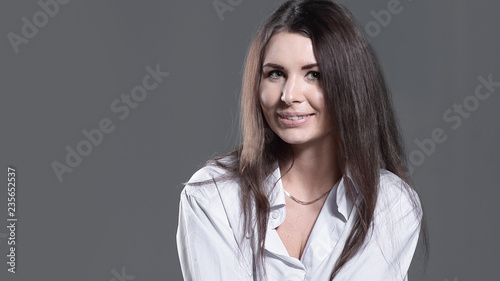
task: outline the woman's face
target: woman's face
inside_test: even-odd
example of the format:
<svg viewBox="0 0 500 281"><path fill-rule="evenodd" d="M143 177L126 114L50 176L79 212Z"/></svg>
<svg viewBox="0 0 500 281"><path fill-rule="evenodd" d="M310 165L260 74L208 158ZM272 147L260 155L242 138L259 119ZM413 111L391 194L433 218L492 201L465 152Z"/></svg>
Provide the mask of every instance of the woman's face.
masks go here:
<svg viewBox="0 0 500 281"><path fill-rule="evenodd" d="M285 142L292 145L312 143L332 137L330 124L325 105L324 95L319 82L321 77L310 39L297 33L281 32L272 36L265 50L260 87L260 102L266 121L274 132Z"/></svg>

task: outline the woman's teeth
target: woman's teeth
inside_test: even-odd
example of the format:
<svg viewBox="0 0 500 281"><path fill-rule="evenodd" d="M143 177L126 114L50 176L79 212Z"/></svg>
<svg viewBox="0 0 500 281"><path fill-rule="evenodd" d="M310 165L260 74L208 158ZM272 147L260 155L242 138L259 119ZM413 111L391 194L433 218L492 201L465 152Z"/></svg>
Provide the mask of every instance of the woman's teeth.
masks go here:
<svg viewBox="0 0 500 281"><path fill-rule="evenodd" d="M282 118L290 120L300 120L308 117L312 115L304 115L302 116L281 116Z"/></svg>

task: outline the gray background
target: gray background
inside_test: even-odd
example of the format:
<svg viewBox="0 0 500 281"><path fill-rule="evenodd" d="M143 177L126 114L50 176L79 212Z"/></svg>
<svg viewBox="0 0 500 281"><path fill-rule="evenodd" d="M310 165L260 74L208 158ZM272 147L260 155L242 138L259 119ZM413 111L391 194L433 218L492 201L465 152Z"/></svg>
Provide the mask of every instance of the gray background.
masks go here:
<svg viewBox="0 0 500 281"><path fill-rule="evenodd" d="M258 26L282 1L232 1L234 7L219 17L211 0L165 1L72 1L59 7L59 12L15 53L7 35L11 31L21 36L22 16L32 20L34 14L42 9L36 1L3 1L0 5L1 168L0 217L0 280L118 280L114 274L123 270L131 280L181 280L175 242L179 194L183 183L209 158L228 151L238 142L238 103L243 61L252 35ZM414 179L425 208L431 241L431 253L426 273L422 272L418 254L411 271L410 280L498 280L498 264L500 260L499 187L500 134L498 127L500 87L476 106L456 129L442 115L456 104L471 101L480 76L492 75L494 81L500 81L499 54L500 1L462 1L401 0L402 11L392 15L390 22L368 33L389 81L409 154L415 157ZM70 173L65 173L60 183L50 165L54 160L64 164L67 144L73 148L85 138L80 131L95 129L102 118L110 118L116 128ZM171 74L121 121L110 109L110 103L141 83L147 65L157 66ZM17 167L17 274L6 273L7 165ZM373 13L388 9L389 0L340 1L353 11L362 28L375 24ZM442 128L447 138L421 159L415 140L428 139L435 128Z"/></svg>

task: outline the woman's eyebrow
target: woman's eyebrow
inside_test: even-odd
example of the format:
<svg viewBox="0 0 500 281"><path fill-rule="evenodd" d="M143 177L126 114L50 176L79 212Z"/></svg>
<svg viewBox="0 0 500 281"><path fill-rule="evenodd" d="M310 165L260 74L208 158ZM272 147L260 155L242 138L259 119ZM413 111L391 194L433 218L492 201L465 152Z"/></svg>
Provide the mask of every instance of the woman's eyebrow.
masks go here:
<svg viewBox="0 0 500 281"><path fill-rule="evenodd" d="M284 67L280 65L273 63L265 63L262 68L268 67L272 67L278 69L284 69ZM316 63L311 63L313 64L308 64L301 67L302 70L305 70L310 69L316 67L318 67L318 64Z"/></svg>
<svg viewBox="0 0 500 281"><path fill-rule="evenodd" d="M309 64L302 67L301 69L303 70L310 69L316 67L318 67L318 64L316 63L312 63L314 64Z"/></svg>
<svg viewBox="0 0 500 281"><path fill-rule="evenodd" d="M272 63L268 63L264 64L262 68L269 67L275 68L278 69L282 69L280 70L284 69L284 67L280 65Z"/></svg>

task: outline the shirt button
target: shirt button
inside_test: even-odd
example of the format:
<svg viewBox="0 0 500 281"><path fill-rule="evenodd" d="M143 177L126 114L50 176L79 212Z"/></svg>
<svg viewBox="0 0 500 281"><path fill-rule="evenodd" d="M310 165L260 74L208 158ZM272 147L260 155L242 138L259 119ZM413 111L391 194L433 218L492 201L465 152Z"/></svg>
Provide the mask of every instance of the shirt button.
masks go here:
<svg viewBox="0 0 500 281"><path fill-rule="evenodd" d="M276 211L273 211L271 215L273 219L277 219L279 216L279 211L275 210Z"/></svg>

